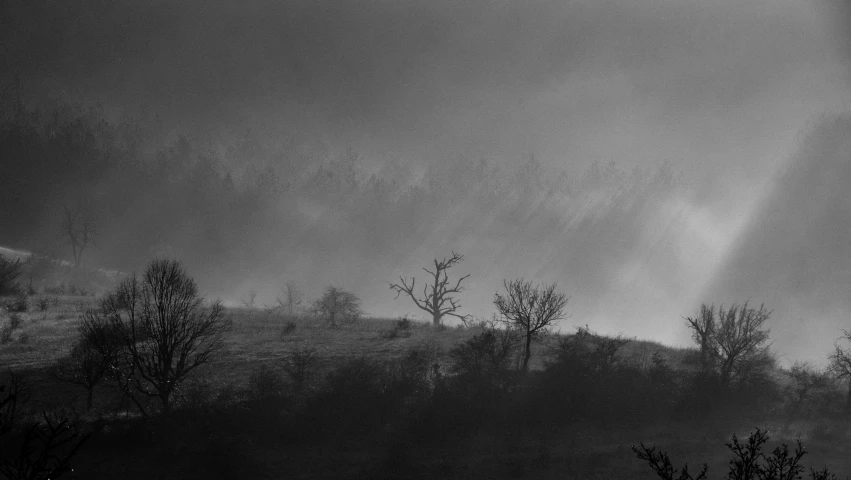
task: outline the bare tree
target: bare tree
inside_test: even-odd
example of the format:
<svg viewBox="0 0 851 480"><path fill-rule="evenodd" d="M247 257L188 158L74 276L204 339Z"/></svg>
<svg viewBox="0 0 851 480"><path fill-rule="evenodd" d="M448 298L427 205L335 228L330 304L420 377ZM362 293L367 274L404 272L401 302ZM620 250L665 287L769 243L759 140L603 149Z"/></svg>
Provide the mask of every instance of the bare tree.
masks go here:
<svg viewBox="0 0 851 480"><path fill-rule="evenodd" d="M763 327L771 313L762 304L759 309L749 307L746 301L742 306L734 304L725 310L723 305L716 310L714 306L702 305L698 316L694 318L686 317L687 324L692 330L694 339L700 346L702 367L719 375L721 385L727 388L733 381L742 380L760 366L770 364L771 358L768 350L769 330Z"/></svg>
<svg viewBox="0 0 851 480"><path fill-rule="evenodd" d="M91 245L95 245L97 229L89 210L81 204L74 208L67 206L63 206L62 236L68 243L72 250L74 265L80 266L84 251Z"/></svg>
<svg viewBox="0 0 851 480"><path fill-rule="evenodd" d="M352 293L333 286L328 286L321 297L314 302L313 306L313 310L316 315L323 317L333 326L337 325L339 320L350 322L357 320L363 313L360 307L360 299Z"/></svg>
<svg viewBox="0 0 851 480"><path fill-rule="evenodd" d="M291 316L295 314L302 305L304 295L298 286L295 281L287 281L283 287L281 287L281 296L276 299L277 302L280 307L286 314Z"/></svg>
<svg viewBox="0 0 851 480"><path fill-rule="evenodd" d="M550 329L554 322L564 318L564 309L569 299L566 295L556 292L556 284L536 286L523 278L510 281L504 281L505 294L495 293L494 304L509 328L517 328L524 337L523 364L523 369L528 371L531 354L531 344Z"/></svg>
<svg viewBox="0 0 851 480"><path fill-rule="evenodd" d="M443 317L447 315L456 317L466 323L469 316L456 313L461 306L455 295L463 291L462 283L469 275L461 276L452 287L448 278L447 270L463 260L463 256L453 251L451 257L442 260L434 259L434 270L422 269L432 276L431 283L424 286L420 298L415 292L415 286L416 278L413 277L409 280L400 276L400 283L390 283L390 289L396 291L396 299L402 293L407 294L414 302L416 306L432 315L433 325L439 325Z"/></svg>
<svg viewBox="0 0 851 480"><path fill-rule="evenodd" d="M851 331L847 330L843 330L843 336L836 341L833 352L829 356L829 362L828 371L837 379L848 381L848 387L846 401L846 408L851 413L851 349L840 345L838 341L845 340L851 342Z"/></svg>
<svg viewBox="0 0 851 480"><path fill-rule="evenodd" d="M219 301L206 306L193 279L187 275L180 262L175 260L154 260L140 279L134 276L124 281L102 301L99 309L91 312L91 317L101 322L105 318L120 335L122 347L117 354L113 367L116 379L126 395L147 415L142 398L159 398L163 413L170 412L172 395L180 384L192 371L208 362L223 346L223 336L231 323Z"/></svg>
<svg viewBox="0 0 851 480"><path fill-rule="evenodd" d="M111 363L103 358L100 352L91 344L83 339L76 342L68 356L59 361L52 375L58 380L80 386L86 390L86 408L89 412L93 405L93 396L95 388L110 372Z"/></svg>

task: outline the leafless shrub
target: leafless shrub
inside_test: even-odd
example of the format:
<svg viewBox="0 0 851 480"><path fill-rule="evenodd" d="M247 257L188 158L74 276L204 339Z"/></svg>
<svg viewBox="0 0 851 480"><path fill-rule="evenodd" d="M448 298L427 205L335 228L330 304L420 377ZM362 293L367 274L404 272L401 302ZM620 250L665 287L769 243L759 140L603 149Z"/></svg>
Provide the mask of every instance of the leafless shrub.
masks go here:
<svg viewBox="0 0 851 480"><path fill-rule="evenodd" d="M44 296L36 298L36 305L39 311L43 312L47 310L48 310L49 307L51 303L49 298Z"/></svg>
<svg viewBox="0 0 851 480"><path fill-rule="evenodd" d="M799 480L805 469L800 462L807 453L798 439L792 452L786 444L775 448L770 456L763 453L762 450L769 438L766 431L758 429L743 443L734 434L731 442L725 445L734 454L729 463L729 470L726 478L732 480ZM647 463L662 480L707 480L708 467L705 463L695 477L689 472L687 464L680 470L674 467L668 454L653 447L647 447L642 442L638 448L633 445L632 449L639 459ZM826 468L820 471L810 469L810 479L815 480L836 480L836 475L830 474Z"/></svg>

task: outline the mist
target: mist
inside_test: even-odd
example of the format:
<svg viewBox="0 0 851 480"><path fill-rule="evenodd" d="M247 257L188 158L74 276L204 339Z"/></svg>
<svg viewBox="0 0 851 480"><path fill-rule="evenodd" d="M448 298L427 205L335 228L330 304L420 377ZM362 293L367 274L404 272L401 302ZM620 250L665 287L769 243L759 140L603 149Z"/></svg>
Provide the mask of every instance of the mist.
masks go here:
<svg viewBox="0 0 851 480"><path fill-rule="evenodd" d="M129 271L154 254L173 254L185 260L207 293L237 303L254 289L260 302L271 303L285 280L298 280L310 298L330 283L358 292L370 314L381 315L419 314L411 304L395 299L386 284L456 250L466 256L457 273L472 274L462 302L468 313L489 318L492 298L504 279L519 276L557 283L571 298L563 331L586 324L603 333L621 333L683 346L691 342L681 317L694 313L701 303L765 302L772 311L773 348L785 358L821 361L848 318L849 205L844 190L851 173L842 139L851 133L845 112L850 98L848 12L841 2L759 1L706 1L440 2L28 2L7 0L0 7L0 99L11 124L32 126L34 138L49 139L50 113L72 105L63 118L108 125L113 147L89 146L59 168L56 176L23 175L32 165L17 159L26 141L0 151L6 191L31 192L32 203L9 195L2 200L3 240L12 247L61 250L50 231L60 204L76 201L81 187L98 203L123 205L100 209L102 246L90 260ZM208 165L215 178L234 182L233 196L185 193L183 179L166 188L118 174L98 176L78 166L95 150L110 164L130 157L147 166L161 161L170 178L188 178L192 166ZM274 179L274 194L259 194L263 178ZM58 146L41 149L42 158L63 156ZM32 115L24 122L12 112L22 103ZM364 192L383 192L376 204ZM329 171L331 184L316 184Z"/></svg>

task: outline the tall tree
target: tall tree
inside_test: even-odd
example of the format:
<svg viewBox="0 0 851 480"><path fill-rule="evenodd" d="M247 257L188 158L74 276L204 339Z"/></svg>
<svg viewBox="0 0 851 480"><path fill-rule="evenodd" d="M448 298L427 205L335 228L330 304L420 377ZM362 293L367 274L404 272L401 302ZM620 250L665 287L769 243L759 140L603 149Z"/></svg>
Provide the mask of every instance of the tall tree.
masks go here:
<svg viewBox="0 0 851 480"><path fill-rule="evenodd" d="M523 369L528 371L531 354L531 344L550 329L555 322L564 318L564 309L569 299L565 294L556 292L556 284L536 286L532 282L522 279L504 281L505 294L495 293L494 303L508 328L517 328L524 337Z"/></svg>
<svg viewBox="0 0 851 480"><path fill-rule="evenodd" d="M122 389L143 413L147 414L142 397L159 399L163 414L170 412L174 393L182 381L197 368L205 364L224 346L223 335L231 323L219 301L207 305L199 294L195 281L187 275L181 263L175 260L154 260L140 279L134 276L126 280L102 300L99 309L91 312L90 319L97 322L108 321L120 336L122 345L115 362L113 370Z"/></svg>
<svg viewBox="0 0 851 480"><path fill-rule="evenodd" d="M727 387L734 381L743 380L756 369L768 364L771 360L769 352L769 331L764 325L771 313L762 304L758 309L750 307L746 301L743 305L732 304L727 310L723 306L716 308L710 305L702 305L698 317L686 317L687 324L692 331L694 340L700 345L702 366L718 375L722 386Z"/></svg>
<svg viewBox="0 0 851 480"><path fill-rule="evenodd" d="M390 289L396 291L396 299L402 293L407 294L414 302L416 306L432 315L433 325L439 325L443 317L447 315L453 316L466 322L470 315L462 315L456 312L461 306L458 300L455 296L463 291L462 282L470 276L469 274L461 277L452 285L449 280L447 270L462 261L464 257L453 251L451 257L440 260L434 258L434 270L422 269L432 276L430 282L423 287L422 295L418 297L415 291L416 278L407 279L400 276L400 283L390 283Z"/></svg>

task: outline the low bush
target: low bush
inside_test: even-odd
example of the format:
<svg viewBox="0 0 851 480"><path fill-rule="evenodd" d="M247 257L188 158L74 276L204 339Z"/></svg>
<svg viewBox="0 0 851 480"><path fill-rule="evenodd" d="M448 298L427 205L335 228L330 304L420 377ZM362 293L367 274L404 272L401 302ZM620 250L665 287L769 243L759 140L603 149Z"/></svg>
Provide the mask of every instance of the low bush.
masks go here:
<svg viewBox="0 0 851 480"><path fill-rule="evenodd" d="M796 440L796 445L792 452L786 444L776 447L769 456L762 451L769 438L766 431L758 429L742 443L734 434L731 443L725 444L734 456L729 463L729 472L725 478L732 480L799 480L806 469L800 462L806 453L800 440ZM638 448L633 445L632 449L639 459L647 463L654 472L663 480L707 480L708 467L705 463L695 476L690 473L687 464L680 469L675 468L668 454L653 447L647 447L642 442ZM836 474L831 474L826 467L819 471L810 467L809 478L813 480L837 480Z"/></svg>
<svg viewBox="0 0 851 480"><path fill-rule="evenodd" d="M17 312L19 313L28 311L29 307L29 299L27 293L24 291L18 291L6 305L7 310L11 312Z"/></svg>

